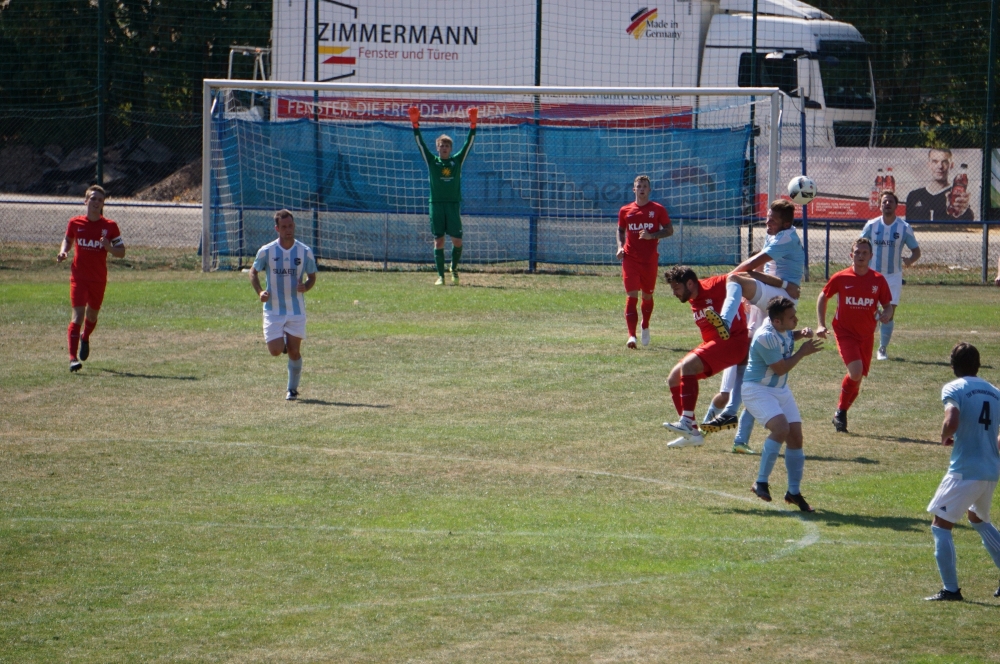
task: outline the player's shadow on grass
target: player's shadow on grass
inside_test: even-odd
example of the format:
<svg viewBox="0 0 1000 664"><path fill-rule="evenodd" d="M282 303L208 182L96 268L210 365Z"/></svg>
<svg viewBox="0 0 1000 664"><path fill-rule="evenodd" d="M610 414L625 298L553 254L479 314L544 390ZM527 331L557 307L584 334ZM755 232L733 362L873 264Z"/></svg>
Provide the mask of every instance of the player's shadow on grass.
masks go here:
<svg viewBox="0 0 1000 664"><path fill-rule="evenodd" d="M314 405L331 406L349 408L360 408L383 409L391 408L393 406L386 404L368 404L360 403L338 402L332 402L316 399L298 399L298 403Z"/></svg>
<svg viewBox="0 0 1000 664"><path fill-rule="evenodd" d="M919 365L934 366L951 367L950 362L938 361L909 360L905 358L893 357L889 361L903 363L910 363ZM991 366L983 364L980 368L983 369L992 369Z"/></svg>
<svg viewBox="0 0 1000 664"><path fill-rule="evenodd" d="M845 514L816 507L816 511L807 515L796 511L784 510L780 511L763 508L753 508L747 509L735 508L715 510L721 514L736 514L759 517L776 517L785 518L789 516L801 516L806 518L810 521L819 521L830 527L851 526L870 528L888 529L901 532L923 532L929 529L929 520L909 517L891 516L873 516L857 514Z"/></svg>
<svg viewBox="0 0 1000 664"><path fill-rule="evenodd" d="M199 379L194 376L176 376L160 375L138 374L130 372L125 372L108 369L101 369L102 372L114 375L120 377L132 378L153 379L179 380L188 381L195 381Z"/></svg>
<svg viewBox="0 0 1000 664"><path fill-rule="evenodd" d="M888 442L908 443L926 445L941 445L940 441L910 438L908 437L865 434L864 437L876 440Z"/></svg>
<svg viewBox="0 0 1000 664"><path fill-rule="evenodd" d="M826 457L821 456L807 455L808 461L836 462L851 463L855 463L863 465L876 465L880 464L880 461L860 456L852 458ZM785 455L779 455L783 457Z"/></svg>

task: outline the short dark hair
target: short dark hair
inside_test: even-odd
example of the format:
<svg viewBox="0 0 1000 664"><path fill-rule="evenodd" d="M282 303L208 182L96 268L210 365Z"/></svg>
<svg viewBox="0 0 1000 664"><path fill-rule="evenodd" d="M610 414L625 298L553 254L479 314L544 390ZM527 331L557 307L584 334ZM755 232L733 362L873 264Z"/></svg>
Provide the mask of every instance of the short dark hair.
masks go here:
<svg viewBox="0 0 1000 664"><path fill-rule="evenodd" d="M649 176L644 174L642 174L637 176L634 180L633 186L637 185L640 181L644 181L651 186L651 182Z"/></svg>
<svg viewBox="0 0 1000 664"><path fill-rule="evenodd" d="M767 308L768 317L773 320L779 318L789 309L795 307L795 303L789 298L781 296L775 296L768 301Z"/></svg>
<svg viewBox="0 0 1000 664"><path fill-rule="evenodd" d="M980 368L980 355L978 349L974 346L964 342L960 342L952 348L950 359L950 363L954 373L957 377L970 376L976 376Z"/></svg>
<svg viewBox="0 0 1000 664"><path fill-rule="evenodd" d="M784 199L779 199L772 202L769 207L775 214L783 224L788 223L793 223L794 221L795 206L790 200Z"/></svg>
<svg viewBox="0 0 1000 664"><path fill-rule="evenodd" d="M897 205L899 203L899 199L895 192L890 189L886 189L881 192L879 199L880 200L887 195L891 195L894 199Z"/></svg>
<svg viewBox="0 0 1000 664"><path fill-rule="evenodd" d="M871 241L866 237L859 237L853 241L851 247L853 252L859 245L864 245L868 247L870 252L873 252L873 246Z"/></svg>
<svg viewBox="0 0 1000 664"><path fill-rule="evenodd" d="M279 225L280 219L285 218L292 218L294 222L294 217L292 213L287 209L281 209L274 214L274 218L275 226Z"/></svg>
<svg viewBox="0 0 1000 664"><path fill-rule="evenodd" d="M696 274L691 267L681 265L677 265L667 269L664 273L664 278L666 282L684 284L690 280L698 281Z"/></svg>

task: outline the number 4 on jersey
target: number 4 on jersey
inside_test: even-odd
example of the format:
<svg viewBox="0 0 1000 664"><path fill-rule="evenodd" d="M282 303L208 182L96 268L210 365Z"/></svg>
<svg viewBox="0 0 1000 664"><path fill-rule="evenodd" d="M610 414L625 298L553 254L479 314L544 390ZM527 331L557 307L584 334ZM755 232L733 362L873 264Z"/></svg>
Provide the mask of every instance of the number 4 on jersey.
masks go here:
<svg viewBox="0 0 1000 664"><path fill-rule="evenodd" d="M988 401L984 401L981 413L979 417L978 422L983 425L986 430L989 430L991 423L992 423L990 409L990 405Z"/></svg>

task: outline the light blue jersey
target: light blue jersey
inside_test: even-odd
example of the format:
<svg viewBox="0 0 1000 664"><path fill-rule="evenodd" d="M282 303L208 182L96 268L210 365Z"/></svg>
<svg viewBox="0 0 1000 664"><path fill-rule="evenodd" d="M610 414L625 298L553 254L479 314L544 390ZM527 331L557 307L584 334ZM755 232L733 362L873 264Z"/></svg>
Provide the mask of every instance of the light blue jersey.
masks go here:
<svg viewBox="0 0 1000 664"><path fill-rule="evenodd" d="M1000 477L1000 452L998 448L998 429L1000 425L1000 390L988 382L978 377L966 376L946 384L942 389L942 400L945 405L955 405L959 410L959 426L954 436L954 442L949 469L949 473L960 473L963 480L982 480L997 481Z"/></svg>
<svg viewBox="0 0 1000 664"><path fill-rule="evenodd" d="M781 388L787 385L787 373L778 376L771 370L770 365L792 356L794 349L793 331L780 332L775 329L768 318L754 334L749 351L749 362L744 375L744 382L755 382L767 387Z"/></svg>
<svg viewBox="0 0 1000 664"><path fill-rule="evenodd" d="M804 268L804 252L802 244L795 228L791 227L771 236L767 236L761 252L768 255L771 259L764 267L765 274L773 275L790 283L801 284Z"/></svg>
<svg viewBox="0 0 1000 664"><path fill-rule="evenodd" d="M902 217L897 217L893 223L886 225L881 216L867 222L859 237L867 238L872 242L874 254L870 267L885 276L890 276L902 272L902 250L904 245L912 250L919 247L912 228Z"/></svg>
<svg viewBox="0 0 1000 664"><path fill-rule="evenodd" d="M311 249L297 240L290 249L283 249L277 239L259 249L253 265L258 272L266 275L266 289L270 294L268 301L264 303L264 311L284 316L305 314L305 301L302 293L297 292L297 285L304 281L304 275L316 273L317 269L315 258Z"/></svg>

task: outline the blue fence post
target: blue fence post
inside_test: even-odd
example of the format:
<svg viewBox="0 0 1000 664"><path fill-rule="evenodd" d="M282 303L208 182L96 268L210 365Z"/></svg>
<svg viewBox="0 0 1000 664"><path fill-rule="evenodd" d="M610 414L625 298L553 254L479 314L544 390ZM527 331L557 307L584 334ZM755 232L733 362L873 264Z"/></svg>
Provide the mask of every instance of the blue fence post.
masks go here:
<svg viewBox="0 0 1000 664"><path fill-rule="evenodd" d="M244 211L242 206L240 206L238 214L238 238L239 236L238 245L238 270L243 270L243 265L242 261L245 254L245 244L244 240L245 236L244 225Z"/></svg>
<svg viewBox="0 0 1000 664"><path fill-rule="evenodd" d="M532 215L529 219L529 227L528 268L529 272L534 274L537 264L538 225L538 216Z"/></svg>

